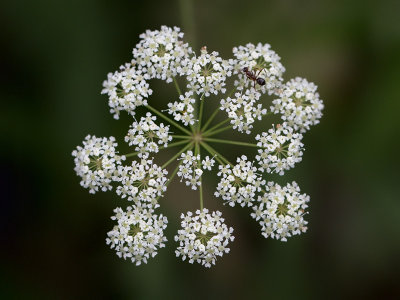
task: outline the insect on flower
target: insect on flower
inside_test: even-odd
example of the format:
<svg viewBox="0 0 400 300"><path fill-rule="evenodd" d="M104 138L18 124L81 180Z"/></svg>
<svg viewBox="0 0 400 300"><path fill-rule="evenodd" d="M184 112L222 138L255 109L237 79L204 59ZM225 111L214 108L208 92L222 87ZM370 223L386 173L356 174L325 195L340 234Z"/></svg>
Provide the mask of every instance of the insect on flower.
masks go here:
<svg viewBox="0 0 400 300"><path fill-rule="evenodd" d="M254 84L254 88L256 83L262 86L266 84L265 79L257 76L261 73L261 72L263 69L260 70L256 73L249 70L248 67L244 67L242 70L246 75L249 79L253 80Z"/></svg>

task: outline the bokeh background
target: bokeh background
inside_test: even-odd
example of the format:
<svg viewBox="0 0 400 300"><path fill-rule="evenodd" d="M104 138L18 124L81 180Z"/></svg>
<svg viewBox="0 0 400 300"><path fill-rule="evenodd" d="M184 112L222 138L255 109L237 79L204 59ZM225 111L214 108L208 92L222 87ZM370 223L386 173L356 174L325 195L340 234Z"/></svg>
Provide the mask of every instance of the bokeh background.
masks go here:
<svg viewBox="0 0 400 300"><path fill-rule="evenodd" d="M228 1L140 1L50 0L22 1L14 0L0 3L1 73L1 107L0 112L1 152L1 200L0 295L2 299L103 299L198 299L395 299L400 296L400 266L399 127L400 42L399 1L336 0ZM130 59L132 49L138 41L138 35L148 29L157 29L163 24L181 26L196 48L205 45L229 59L232 47L250 42L268 42L281 57L286 69L285 79L302 76L316 83L326 106L321 124L312 128L305 136L306 151L302 162L284 177L276 180L282 183L296 180L303 191L311 196L308 233L284 243L262 237L257 223L249 217L247 209L225 207L211 195L216 184L214 177L208 179L205 202L209 208L222 210L228 224L234 226L236 238L229 255L225 255L211 270L175 259L173 236L179 225L179 213L198 208L198 197L177 181L171 185L160 209L170 219L167 234L170 241L148 265L138 267L120 259L105 244L106 233L114 226L110 218L113 208L127 205L112 192L92 195L79 186L79 179L74 173L71 152L88 133L98 136L117 136L123 153L127 149L122 140L131 120L126 115L116 122L109 113L106 96L100 95L101 84L108 73ZM173 86L154 81L154 94L149 100L160 109L176 97ZM231 158L247 149L233 147L222 149ZM269 128L271 121L267 118L257 128Z"/></svg>

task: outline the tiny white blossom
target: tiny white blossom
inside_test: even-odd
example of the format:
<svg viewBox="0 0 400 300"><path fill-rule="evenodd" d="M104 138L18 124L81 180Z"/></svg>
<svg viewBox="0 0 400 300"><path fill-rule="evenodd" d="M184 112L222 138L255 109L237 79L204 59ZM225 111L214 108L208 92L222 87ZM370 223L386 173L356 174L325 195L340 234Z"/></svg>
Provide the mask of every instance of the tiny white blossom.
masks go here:
<svg viewBox="0 0 400 300"><path fill-rule="evenodd" d="M137 265L143 263L147 263L148 259L157 255L159 248L163 248L167 239L164 234L164 230L167 226L168 221L166 217L162 215L155 215L152 210L148 210L132 206L128 206L126 212L120 208L116 208L114 211L115 215L110 219L118 221L117 223L111 231L107 233L108 238L106 240L107 245L110 245L110 248L115 250L117 255L121 258L127 258Z"/></svg>
<svg viewBox="0 0 400 300"><path fill-rule="evenodd" d="M209 156L206 156L204 160L202 162L202 166L204 170L209 170L210 172L213 166L214 166L215 162L214 158L210 158Z"/></svg>
<svg viewBox="0 0 400 300"><path fill-rule="evenodd" d="M221 212L217 211L210 213L205 207L203 210L197 210L194 216L191 212L187 212L187 214L181 214L181 223L182 229L180 229L175 237L175 241L180 243L175 252L177 257L181 256L183 261L188 259L189 263L193 263L196 262L204 266L209 268L214 265L218 256L222 257L224 253L227 253L231 250L227 247L229 243L234 240L234 236L232 234L233 230L232 226L228 228L224 223Z"/></svg>

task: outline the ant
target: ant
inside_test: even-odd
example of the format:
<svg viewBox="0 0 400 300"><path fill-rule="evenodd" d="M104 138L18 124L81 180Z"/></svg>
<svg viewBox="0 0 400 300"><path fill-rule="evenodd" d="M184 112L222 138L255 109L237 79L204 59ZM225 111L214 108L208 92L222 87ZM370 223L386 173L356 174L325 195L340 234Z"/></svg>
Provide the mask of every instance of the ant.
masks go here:
<svg viewBox="0 0 400 300"><path fill-rule="evenodd" d="M249 79L253 80L254 84L254 89L256 83L262 86L266 84L265 79L257 76L261 73L262 69L257 72L259 73L257 73L250 71L249 71L248 67L244 67L242 70L246 75Z"/></svg>

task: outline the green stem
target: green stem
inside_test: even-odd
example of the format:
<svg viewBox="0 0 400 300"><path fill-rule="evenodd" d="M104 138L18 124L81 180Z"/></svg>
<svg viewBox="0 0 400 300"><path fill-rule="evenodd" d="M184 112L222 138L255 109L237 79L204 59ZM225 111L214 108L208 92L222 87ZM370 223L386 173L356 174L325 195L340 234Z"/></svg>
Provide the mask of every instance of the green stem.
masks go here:
<svg viewBox="0 0 400 300"><path fill-rule="evenodd" d="M212 150L211 151L209 147L203 143L201 143L201 146L208 152L217 160L219 164L224 165L225 165L225 162L224 162L218 157L216 153L215 154Z"/></svg>
<svg viewBox="0 0 400 300"><path fill-rule="evenodd" d="M228 126L222 128L211 132L206 132L208 133L202 135L205 137L211 136L216 134L227 130L232 129L232 125L228 125Z"/></svg>
<svg viewBox="0 0 400 300"><path fill-rule="evenodd" d="M210 138L206 137L208 138L204 138L204 141L209 142L222 143L236 145L252 147L260 148L255 144L254 144L243 142L227 140L217 139Z"/></svg>
<svg viewBox="0 0 400 300"><path fill-rule="evenodd" d="M205 100L203 99L204 95L205 94L203 94L200 99L200 103L199 116L198 125L197 127L200 131L202 121L204 102Z"/></svg>
<svg viewBox="0 0 400 300"><path fill-rule="evenodd" d="M171 172L171 177L169 178L165 184L165 188L166 186L167 188L172 181L176 175L179 169L179 167L182 163L182 160L176 167L172 173ZM158 201L161 196L158 196L156 200Z"/></svg>
<svg viewBox="0 0 400 300"><path fill-rule="evenodd" d="M221 163L220 159L221 160L225 162L225 163L222 162L222 164L229 164L232 166L234 165L227 159L222 155L219 153L213 148L206 143L205 142L201 142L201 144L210 154L214 155L217 160Z"/></svg>
<svg viewBox="0 0 400 300"><path fill-rule="evenodd" d="M199 188L200 200L200 209L203 210L204 206L203 193L203 189L202 180L201 178L201 183Z"/></svg>
<svg viewBox="0 0 400 300"><path fill-rule="evenodd" d="M204 206L203 195L203 191L202 176L200 176L200 184L199 188L200 204L200 209L203 210ZM201 168L201 155L200 151L201 151L199 143L196 143L197 149L197 154L200 155L200 160L199 165Z"/></svg>
<svg viewBox="0 0 400 300"><path fill-rule="evenodd" d="M220 109L218 106L217 108L210 117L204 125L202 129L201 127L201 131L204 132L208 127L212 121L216 116L220 110Z"/></svg>
<svg viewBox="0 0 400 300"><path fill-rule="evenodd" d="M195 12L193 2L192 0L180 0L179 3L181 22L182 20L182 31L185 32L185 40L190 42L189 43L192 47L192 49L197 49L196 45L195 36L195 26L194 21L195 19L194 14Z"/></svg>
<svg viewBox="0 0 400 300"><path fill-rule="evenodd" d="M180 142L175 142L167 145L167 147L161 147L158 149L162 149L172 147L181 145L187 143L187 141L178 141Z"/></svg>
<svg viewBox="0 0 400 300"><path fill-rule="evenodd" d="M206 132L205 131L216 116L220 110L220 106L217 107L217 108L210 117L207 121L204 126L201 130L202 132ZM236 91L236 87L234 87L229 93L227 96L227 98L229 97Z"/></svg>
<svg viewBox="0 0 400 300"><path fill-rule="evenodd" d="M173 80L174 84L177 91L179 95L182 95L181 88L180 90L179 84L176 79L174 75Z"/></svg>
<svg viewBox="0 0 400 300"><path fill-rule="evenodd" d="M226 119L214 126L208 130L203 133L206 134L207 134L211 132L225 124L225 123L230 122L230 119L228 118Z"/></svg>
<svg viewBox="0 0 400 300"><path fill-rule="evenodd" d="M126 158L129 157L133 157L139 154L141 152L134 152L124 155Z"/></svg>
<svg viewBox="0 0 400 300"><path fill-rule="evenodd" d="M236 91L236 87L234 87L229 93L226 98L228 98Z"/></svg>
<svg viewBox="0 0 400 300"><path fill-rule="evenodd" d="M169 160L164 164L163 163L162 168L164 168L174 161L176 159L184 152L191 147L192 147L193 143L194 142L191 142L183 148L175 155ZM183 141L186 142L188 141Z"/></svg>
<svg viewBox="0 0 400 300"><path fill-rule="evenodd" d="M190 139L191 137L192 136L182 135L172 135L173 138L184 139Z"/></svg>
<svg viewBox="0 0 400 300"><path fill-rule="evenodd" d="M191 135L190 131L186 129L174 121L170 119L170 118L166 116L162 113L160 112L156 109L149 105L145 106L154 113L156 114L173 125L177 128L189 135Z"/></svg>
<svg viewBox="0 0 400 300"><path fill-rule="evenodd" d="M172 173L171 172L171 176L165 184L165 187L169 187L168 186L173 179L176 175L179 169L179 167L182 163L181 161L176 167Z"/></svg>

